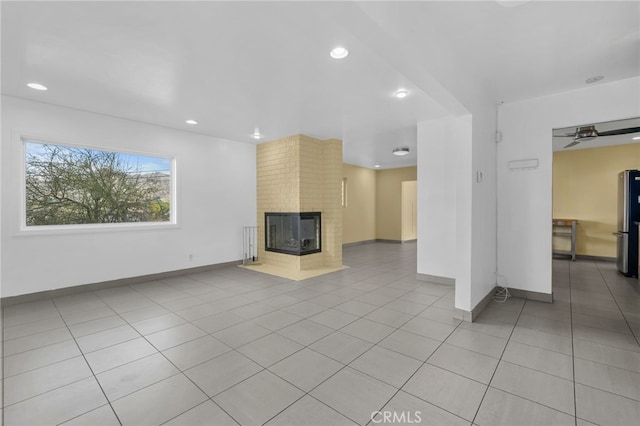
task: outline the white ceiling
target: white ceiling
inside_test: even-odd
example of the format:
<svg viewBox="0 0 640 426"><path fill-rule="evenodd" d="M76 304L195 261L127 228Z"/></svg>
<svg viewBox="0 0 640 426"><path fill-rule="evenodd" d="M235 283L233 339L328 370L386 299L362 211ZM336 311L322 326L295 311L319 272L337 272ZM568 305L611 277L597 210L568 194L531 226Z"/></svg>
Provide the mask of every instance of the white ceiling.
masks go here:
<svg viewBox="0 0 640 426"><path fill-rule="evenodd" d="M488 103L517 100L583 87L586 77L605 75L601 83L640 75L640 1L529 2L517 7L504 7L493 1L453 2L13 2L2 1L2 93L238 141L255 142L249 135L259 126L266 141L301 132L321 139L338 138L344 141L344 161L369 168L378 162L383 168L416 165L416 122L443 116L469 101L468 93L482 93ZM330 58L328 52L337 44L349 48L350 56L340 61ZM411 147L411 155L395 158L390 151L397 146ZM41 93L25 87L31 81L43 82L50 90ZM407 88L411 95L401 100L391 96L399 88ZM189 117L200 121L196 127L183 123Z"/></svg>

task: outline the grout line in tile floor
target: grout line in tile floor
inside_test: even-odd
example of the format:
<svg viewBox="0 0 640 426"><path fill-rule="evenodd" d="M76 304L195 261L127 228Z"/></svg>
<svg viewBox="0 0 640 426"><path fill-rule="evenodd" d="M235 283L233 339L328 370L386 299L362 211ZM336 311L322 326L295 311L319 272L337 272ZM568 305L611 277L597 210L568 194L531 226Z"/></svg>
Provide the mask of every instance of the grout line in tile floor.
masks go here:
<svg viewBox="0 0 640 426"><path fill-rule="evenodd" d="M631 334L635 339L637 344L640 345L640 341L637 336L633 331L633 329L629 323L628 319L621 307L617 299L612 291L610 286L597 263L595 265L611 297L618 308L622 314L622 316Z"/></svg>
<svg viewBox="0 0 640 426"><path fill-rule="evenodd" d="M307 395L317 400L318 399L309 394L312 391L323 383L328 380L336 374L341 371L348 366L348 364L344 364L343 367L330 376L326 378L326 379L319 383L313 388L306 392L295 385L284 378L269 370L269 367L264 367L260 370L244 379L239 382L232 385L222 390L216 394L208 398L210 400L223 410L228 415L237 422L237 420L229 413L222 407L213 400L214 397L247 380L256 375L261 373L267 369L270 373L275 375L281 379L286 381L297 388L304 392L302 396L294 401L289 405L279 412L274 416L271 418L275 417L292 405L300 399ZM127 324L134 328L139 335L152 346L160 353L162 354L164 358L174 366L180 372L175 374L176 375L181 374L184 376L199 389L206 395L208 394L190 378L177 366L170 360L167 358L165 354L149 341L146 338L146 337L136 330L131 323L124 318L123 319L122 314L127 312L125 312L119 313L114 311L116 315L122 319ZM446 297L445 293L444 295L440 296L437 300L433 301L431 305L425 305L425 307L415 314L413 315L403 323L397 327L394 328L393 331L381 338L381 339L360 355L349 363L349 364L359 358L373 348L377 346L376 345L387 337L394 332L400 329L401 327L412 319L418 316L419 314L420 313L426 309L439 301L444 297ZM311 350L315 352L310 346L327 336L323 336L312 342L311 342L306 346L304 346L298 350L273 364L274 365L288 358L305 349L307 349ZM364 318L371 313L372 313L380 309L383 309L384 304L383 306L379 306L375 309L372 311L358 317L349 323L344 325L338 329L332 329L334 328L331 329L335 331L339 331L342 329L346 327L350 324ZM216 331L215 333L206 333L206 331L201 329L207 335L208 335L217 340L212 334L214 334L224 330L246 322L251 322L257 318L259 318L260 317L257 317L253 318L247 319L242 322L238 324L235 324ZM120 397L113 401L115 401L125 397L133 393L134 393L151 386L163 380L165 380L169 377L165 377L157 382L151 383L139 389L137 389L128 394L120 396ZM294 323L289 324L284 326L277 330L271 331L273 332L269 334L271 334L275 333L278 334L277 331L290 326L296 324L305 320L308 320L313 321L310 316L306 318L302 318ZM390 301L387 303L391 303L391 301L394 301L400 299L405 295L411 291L412 290L408 290L394 298ZM124 365L126 365L130 363L138 361L141 359L147 358L145 357L134 360L127 362L129 363L122 364L112 368L118 368ZM245 343L241 346L243 346L259 339L267 336L261 336ZM149 298L150 297L140 292L135 288L131 288L135 291L141 295L147 298ZM120 343L116 343L113 345L108 346L98 349L99 350L105 349L108 347L114 346L125 342L118 342ZM234 309L251 304L251 303L255 303L255 301L253 302L249 302L243 305L238 306L233 308ZM164 306L157 302L151 299L154 303L155 303L160 307L164 309L168 309L164 307ZM384 286L380 286L376 288L371 290L364 293L365 294L372 292ZM358 370L357 371L370 377L376 380L380 380L376 378ZM238 353L242 356L246 356L236 350L236 348L231 348L231 351L233 351ZM188 367L190 368L188 369L192 368L211 360L206 360L199 364ZM306 301L308 301L308 299L303 299L299 301L298 302L292 303L292 305ZM370 320L386 326L390 326L387 324L385 324L374 320ZM229 351L212 358L213 359L214 359L227 353L231 352ZM113 411L113 408L111 404L111 402L107 397L107 402L108 400L109 404ZM332 307L324 307L327 309L331 309L339 305L336 305ZM92 372L97 381L97 377L96 375L93 371L93 369L91 369ZM183 317L180 318L184 319L187 323L192 323ZM183 412L174 417L174 418L184 414L184 412ZM100 299L102 300L102 299L99 294L95 295ZM100 386L104 394L104 391L98 380L98 383ZM400 281L401 280L397 280L387 285L392 286L390 285L394 282ZM329 292L321 293L323 294L327 294L331 292L330 290ZM342 415L346 417L347 417L344 413L339 413ZM323 402L318 400L320 402L328 406L328 405ZM103 331L107 331L105 330L100 330L98 333ZM129 339L132 340L137 339L137 337L135 338ZM348 299L352 301L355 297L353 298ZM62 316L62 314L61 314L58 309L58 313ZM165 330L173 327L169 327L165 329L162 329ZM285 338L288 338L285 336L279 335ZM166 348L163 350L167 350L171 348ZM84 358L84 352L81 351ZM146 357L152 356L155 354L151 354L153 355L149 355ZM330 408L337 412L336 410L331 407ZM180 344L183 344L188 342L184 342ZM105 303L107 302L103 300L104 304ZM317 323L319 324L324 326L323 324ZM188 411L193 408L193 407L188 410L186 411ZM170 419L166 421L170 421L172 419ZM351 420L355 422L353 419L349 419ZM317 297L315 296L314 296L310 298ZM179 316L181 315L177 314L175 314ZM114 327L112 328L118 328L116 327L118 326ZM383 405L381 408L385 407ZM267 422L271 420L270 418ZM292 291L296 291L298 290L294 290ZM243 294L245 293L241 293L239 294ZM157 331L161 331L163 330L159 330ZM74 340L75 342L75 338L74 336ZM85 357L85 361L86 363L86 359ZM108 371L110 370L106 370L104 371ZM395 395L397 392L393 394ZM388 403L388 401L384 404ZM119 419L118 417L118 421L120 421ZM132 286L127 286L130 287ZM232 297L234 296L229 296ZM55 300L54 303L55 305ZM127 311L130 312L132 311ZM96 333L91 333L94 334ZM367 342L370 343L372 342ZM319 354L322 355L324 354ZM106 393L105 396L106 398ZM114 412L115 414L115 409ZM87 413L82 413L85 414Z"/></svg>
<svg viewBox="0 0 640 426"><path fill-rule="evenodd" d="M232 413L214 401L213 398L265 371L268 372L301 392L300 396L292 401L280 400L289 403L281 409L281 406L276 407L281 410L272 415L271 412L268 413L271 417L263 421L268 423L286 411L307 395L324 407L330 408L332 411L352 421L359 423L334 407L330 403L326 403L310 394L333 377L346 369L348 366L362 375L390 386L394 389L386 401L381 402L381 410L395 398L405 386L432 358L443 347L444 342L449 345L479 354L487 355L481 352L463 347L465 346L447 342L453 333L463 329L477 334L476 337L480 338L482 335L496 338L499 334L491 334L489 328L468 328L464 323L458 323L454 327L453 324L446 322L443 317L443 322L426 316L420 317L433 323L448 324L452 326L452 330L441 340L441 337L438 337L439 342L426 358L417 359L420 362L417 367L402 384L396 386L386 382L387 378L380 378L359 370L351 364L364 357L375 348L384 348L386 350L415 359L413 356L403 352L401 345L392 349L378 345L392 334L400 330L414 336L414 332L401 329L409 322L417 318L424 312L430 309L433 314L439 308L449 309L445 307L450 300L451 292L440 293L429 304L420 303L421 309L408 314L407 309L413 305L405 305L404 309L392 310L398 313L397 317L388 317L372 315L370 318L367 317L388 307L387 306L401 299L407 302L412 302L411 297L407 297L408 294L418 291L421 284L414 280L406 271L406 265L398 271L400 272L396 279L392 273L384 272L390 279L387 278L377 280L378 274L372 271L384 271L378 264L380 260L368 258L366 255L353 262L352 274L333 275L325 280L310 281L300 286L292 286L290 281L263 279L256 275L240 275L232 269L224 270L220 274L212 274L210 277L202 276L202 281L187 276L169 282L160 282L162 286L155 289L151 286L141 286L141 285L127 286L127 290L141 297L139 305L131 302L132 309L127 309L122 306L127 305L126 294L123 296L117 292L90 292L112 312L112 315L123 321L123 324L132 328L137 336L123 341L95 350L102 350L140 337L156 351L151 356L159 352L162 354L164 360L176 369L176 373L145 385L144 387L138 388L126 395L119 396L114 402L175 376L181 375L190 382L190 386L192 385L206 396L206 400L186 409L188 403L180 407L180 413L171 412L172 419L164 419L162 422L168 422L211 400L212 403L232 420L237 423L241 421L233 417ZM323 356L334 359L310 347L318 341L337 332L344 332L342 330L355 322L365 319L373 323L363 323L375 328L373 324L380 324L389 327L390 331L379 339L375 343L368 339L366 341L371 346L354 358L348 361L333 360L341 364L340 368L325 378L323 374L323 380L317 383L314 381L314 387L311 388L307 392L271 370L273 366L288 359L307 349ZM269 326L267 334L243 342L242 344L229 347L229 351L219 354L197 364L189 365L183 369L180 368L165 355L165 352L171 348L179 346L206 336L229 346L213 335L241 324L255 324L260 325L259 318L275 312L289 313L285 310L287 307L307 302L314 303L312 299L326 295L338 296L344 299L339 304L332 304L331 298L323 300L328 302L319 306L322 309L317 314L309 315L278 328ZM275 334L283 338L293 341L301 346L288 355L271 363L265 367L258 363L256 363L261 369L215 394L210 396L206 392L184 373L188 370L232 351L254 362L256 362L242 353L238 349L267 336ZM536 302L525 301L519 308L515 319L510 319L503 322L502 314L510 311L515 312L515 306L509 307L497 307L493 312L498 314L497 318L492 319L490 318L487 324L508 324L510 329L507 337L498 337L506 342L499 357L491 356L499 361L491 373L491 377L486 385L478 380L472 379L460 372L452 371L446 368L431 364L439 370L447 371L474 382L480 383L485 386L480 403L475 407L475 414L472 416L475 423L487 396L497 370L502 362L507 360L502 359L517 327L531 330L538 331L563 338L568 337L561 332L563 328L556 328L544 322L541 324L544 327L536 329L537 325L530 323L518 326L524 320L523 315L526 313L530 321L533 318L546 318L546 311L554 314L547 318L564 323L566 321L562 313L563 308L561 303L555 309L560 315L553 313L553 305L538 305ZM184 324L190 324L205 333L201 336L194 338L189 336L187 341L174 343L182 339L178 339L171 343L171 346L160 351L147 337L152 334L177 327L183 324L176 325L167 321L167 325L163 321L161 329L148 332L144 336L133 324L144 320L134 320L134 317L127 314L138 310L142 315L144 309L150 309L151 311L157 307L159 313L155 314L148 319L157 318L167 314L175 315L184 321ZM203 306L207 304L223 303L227 299L238 298L234 300L228 300L234 304L232 308L228 308L219 312L230 312L255 303L264 304L267 307L263 313L259 305L256 305L256 310L247 309L243 313L241 321L237 323L209 333L194 324L192 324L202 318L197 318L190 321L176 312L196 306ZM611 367L610 365L598 361L592 361L587 358L594 356L587 356L586 352L579 357L577 357L573 346L582 339L587 339L584 341L628 352L631 355L634 350L625 348L624 340L612 340L614 343L613 345L604 340L605 343L598 343L602 339L598 333L593 335L593 339L587 334L581 334L578 340L574 336L574 303L579 303L573 300L574 274L568 274L567 267L571 268L573 265L556 264L554 261L554 277L555 277L555 268L562 265L563 269L562 274L569 275L570 278L566 284L561 287L568 290L570 336L567 339L571 341L571 369L573 374L573 394L574 412L573 411L574 423L577 424L578 411L577 399L579 398L576 392L576 358L585 359L595 364ZM622 292L622 294L626 294L626 280L620 279L620 287L617 287L615 293L600 265L595 263L595 269L588 264L582 269L584 272L579 275L588 274L595 271L596 268L599 276L599 282L587 280L585 286L580 289L581 298L595 291L596 294L602 294L600 287L607 287L609 297L613 299L616 309L622 315L637 343L637 336L634 334L627 316L622 314L622 308L615 295ZM361 311L357 313L346 308L342 312L355 316L352 318L346 317L349 321L347 322L332 323L330 327L311 318L330 309L341 310L336 308L345 303L355 301L360 303L376 300L376 303L370 303L373 310L365 313ZM307 320L328 328L329 333L320 337L311 342L304 342L308 344L302 344L280 333L281 330ZM72 303L77 303L71 300L65 300L64 307L58 301L51 299L56 312L61 317L64 327L69 332L91 372L97 382L97 376L94 369L88 362L85 353L80 347L77 338L71 331L71 326L64 317L74 312ZM623 392L625 395L611 392L604 386L581 385L632 403L637 401L627 396L628 389ZM282 304L274 299L273 303L279 306L273 306L264 301L273 297L286 296L287 294L297 293L295 297L296 300L288 304ZM500 389L499 391L547 408L553 412L564 413L564 412L552 407L549 407L533 399ZM187 308L168 308L165 304L176 306L184 304L182 302L171 303L192 297L200 300L207 300L196 305L189 305ZM449 410L412 393L409 394L416 399L437 408L459 419L464 419ZM533 364L531 366L514 364L526 369L567 380L553 373L538 369ZM112 405L112 402L107 398L101 383L98 381L98 384L117 421L122 422ZM13 317L13 321L20 326L30 321L40 321L26 315L25 318L27 321L23 323L15 320L23 315L17 309L18 317ZM201 296L209 293L223 292L218 295L225 296L219 299L202 299ZM108 371L138 361L146 357L143 357L112 367ZM355 334L345 333L355 339L361 339L359 332L355 329L349 331ZM533 344L517 342L527 346L542 348L550 352L557 352L544 346L535 346ZM88 307L91 303L88 303L86 306L79 303L77 312L93 309ZM365 297L365 300L360 300L360 298L369 294L384 296L377 299ZM98 408L106 407L106 404L89 410L76 416L79 417ZM122 325L101 330L86 335L89 335L111 330ZM24 335L13 334L19 336L15 339L38 334L40 331ZM24 328L29 331L38 330L40 326L36 324L36 328ZM635 310L627 306L624 308L635 315ZM365 336L369 336L370 329L363 328ZM43 367L41 366L16 374L21 374ZM209 287L210 291L202 292L205 289L197 284ZM597 297L593 303L594 305L602 301ZM205 278L215 281L216 285L206 281ZM615 332L615 329L602 331L604 333ZM429 338L419 334L415 334L416 337ZM587 415L585 420L595 422ZM225 291L233 286L234 292ZM625 370L626 368L615 366L614 368ZM190 294L191 289L199 294ZM623 347L613 346L622 341L620 345ZM567 355L558 349L557 353ZM398 317L405 321L396 321ZM585 417L585 413L581 413L581 418ZM30 395L27 400L37 395ZM387 257L380 256L381 261ZM185 305L191 302L184 300ZM316 284L321 287L316 288L313 287ZM212 315L216 315L218 313L216 310ZM586 308L589 308L590 303L588 302ZM193 280L193 284L186 279ZM4 416L6 410L1 411ZM414 267L414 265L410 265L409 269ZM56 363L50 363L45 365L52 365ZM373 334L373 337L377 337L376 333ZM260 312L260 314L256 316L255 313ZM89 320L77 324L83 324ZM122 337L130 337L124 334ZM364 418L359 421L365 422ZM422 294L429 294L429 291ZM511 315L504 315L511 318ZM129 321L124 318L131 318ZM341 327L335 328L338 324ZM580 306L584 310L584 305ZM401 316L403 313L407 317ZM27 349L23 351L28 351L32 349ZM444 300L448 301L445 303L442 302ZM608 300L602 300L603 303ZM3 327L3 336L4 336L4 327ZM67 383L64 386L71 384Z"/></svg>
<svg viewBox="0 0 640 426"><path fill-rule="evenodd" d="M477 408L471 423L474 424L477 416L479 412L485 397L491 386L494 376L502 361L502 358L505 352L517 324L527 302L527 300L525 300L520 309L517 317L512 326L509 336L506 340L507 342L504 347L501 353L495 368L489 380L480 402Z"/></svg>
<svg viewBox="0 0 640 426"><path fill-rule="evenodd" d="M76 337L72 334L70 328L69 331L76 346L80 352L83 359L87 366L91 372L95 380L106 400L109 406L113 412L120 425L123 425L117 413L113 408L112 404L105 392L102 384L98 380L93 368L86 358L86 355L78 343ZM54 299L52 299L52 302L56 308L62 319L66 327L69 328L68 324L62 315ZM85 380L87 378L84 378L77 381ZM85 414L84 412L80 415Z"/></svg>
<svg viewBox="0 0 640 426"><path fill-rule="evenodd" d="M574 422L575 426L578 426L577 402L576 391L576 378L574 338L573 319L572 288L571 283L572 283L571 274L571 267L569 263L568 268L568 275L569 279L568 290L569 304L571 331L571 359L573 380L572 381L573 393L574 415Z"/></svg>

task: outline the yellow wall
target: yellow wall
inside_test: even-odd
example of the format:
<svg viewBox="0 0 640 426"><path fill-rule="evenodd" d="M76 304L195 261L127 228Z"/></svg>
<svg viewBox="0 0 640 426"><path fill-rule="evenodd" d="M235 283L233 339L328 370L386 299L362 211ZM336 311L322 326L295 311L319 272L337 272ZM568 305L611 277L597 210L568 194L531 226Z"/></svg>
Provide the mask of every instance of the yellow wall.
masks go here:
<svg viewBox="0 0 640 426"><path fill-rule="evenodd" d="M404 241L413 240L417 239L417 181L404 181L401 183L402 187L402 201L401 213L402 217L401 228L402 232L401 239Z"/></svg>
<svg viewBox="0 0 640 426"><path fill-rule="evenodd" d="M640 143L606 147L554 152L553 161L553 217L578 219L576 249L577 254L607 257L616 257L615 237L611 234L616 231L617 209L617 173L627 169L640 169ZM554 237L554 249L568 250L568 238Z"/></svg>
<svg viewBox="0 0 640 426"><path fill-rule="evenodd" d="M402 181L413 181L417 180L417 167L409 167L376 171L376 238L390 240L402 241Z"/></svg>
<svg viewBox="0 0 640 426"><path fill-rule="evenodd" d="M342 171L342 142L334 139L323 141L302 135L296 135L257 145L256 161L257 181L258 256L261 262L296 271L311 270L323 267L342 267L342 238L343 230L342 209L340 201L340 186ZM264 250L264 212L310 212L319 210L322 214L322 252L301 256L293 256Z"/></svg>
<svg viewBox="0 0 640 426"><path fill-rule="evenodd" d="M372 240L376 238L375 231L376 233L376 170L345 164L343 164L343 175L346 179L347 185L347 204L343 211L343 239L344 243L349 243Z"/></svg>

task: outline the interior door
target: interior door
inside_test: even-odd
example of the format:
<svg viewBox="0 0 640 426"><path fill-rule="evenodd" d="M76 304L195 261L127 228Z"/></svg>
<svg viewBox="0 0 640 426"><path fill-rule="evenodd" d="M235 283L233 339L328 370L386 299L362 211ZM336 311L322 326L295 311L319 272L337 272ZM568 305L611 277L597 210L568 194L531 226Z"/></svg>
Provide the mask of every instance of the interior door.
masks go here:
<svg viewBox="0 0 640 426"><path fill-rule="evenodd" d="M401 237L402 241L414 240L417 239L417 181L402 181L402 216Z"/></svg>

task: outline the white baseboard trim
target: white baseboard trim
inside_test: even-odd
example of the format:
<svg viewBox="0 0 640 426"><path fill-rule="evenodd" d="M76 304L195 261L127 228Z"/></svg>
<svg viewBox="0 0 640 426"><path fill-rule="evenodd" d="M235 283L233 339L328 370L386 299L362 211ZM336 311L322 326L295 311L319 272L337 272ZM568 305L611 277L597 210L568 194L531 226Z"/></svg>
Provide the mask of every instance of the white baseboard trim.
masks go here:
<svg viewBox="0 0 640 426"><path fill-rule="evenodd" d="M242 260L234 261L191 268L133 277L119 279L95 283L91 283L62 288L43 291L39 292L1 298L1 305L6 306L71 295L91 291L96 291L108 288L130 285L148 281L164 279L182 275L208 271L224 267L237 265L242 263Z"/></svg>
<svg viewBox="0 0 640 426"><path fill-rule="evenodd" d="M455 285L455 280L454 278L438 276L426 274L416 273L416 279L421 281L425 281L438 284L451 285Z"/></svg>

